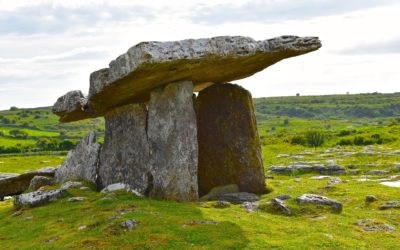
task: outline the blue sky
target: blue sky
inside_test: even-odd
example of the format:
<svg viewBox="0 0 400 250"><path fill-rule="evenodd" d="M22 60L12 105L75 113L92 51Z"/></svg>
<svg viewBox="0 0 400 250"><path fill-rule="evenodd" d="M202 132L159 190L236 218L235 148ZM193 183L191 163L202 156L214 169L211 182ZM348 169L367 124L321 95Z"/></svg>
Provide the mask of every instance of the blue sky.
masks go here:
<svg viewBox="0 0 400 250"><path fill-rule="evenodd" d="M59 96L70 90L77 89L87 92L89 87L89 74L93 71L106 67L110 61L137 43L151 40L164 41L208 37L223 35L238 35L249 36L258 40L283 35L319 36L324 46L317 52L283 61L249 78L235 82L250 90L254 97L292 95L299 93L303 95L373 92L398 92L400 79L400 30L396 27L400 20L400 1L380 0L263 0L165 1L78 1L74 0L64 1L6 1L0 0L0 109L7 109L11 106L26 107L51 106Z"/></svg>

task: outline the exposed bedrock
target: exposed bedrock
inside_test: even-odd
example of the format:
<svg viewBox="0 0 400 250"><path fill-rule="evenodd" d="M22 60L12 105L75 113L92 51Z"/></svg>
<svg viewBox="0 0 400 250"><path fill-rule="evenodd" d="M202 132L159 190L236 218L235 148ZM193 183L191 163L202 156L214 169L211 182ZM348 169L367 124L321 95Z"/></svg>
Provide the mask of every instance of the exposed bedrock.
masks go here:
<svg viewBox="0 0 400 250"><path fill-rule="evenodd" d="M118 183L122 183L127 185L132 189L140 193L145 193L148 186L149 162L149 145L147 139L146 130L147 110L145 104L129 104L115 109L105 115L106 126L104 143L100 154L100 158L98 180L98 187L101 189L111 184Z"/></svg>
<svg viewBox="0 0 400 250"><path fill-rule="evenodd" d="M243 88L236 85L225 83L227 84L216 84L201 91L198 96L195 103L197 117L199 152L198 178L200 194L202 195L207 193L214 187L232 184L237 184L241 192L262 193L266 191L260 140L256 124L256 119L251 94Z"/></svg>
<svg viewBox="0 0 400 250"><path fill-rule="evenodd" d="M167 83L179 81L183 79L192 81L196 91L200 91L212 82L227 82L248 77L284 59L308 53L321 47L321 41L316 37L283 36L265 40L256 41L249 37L233 36L221 36L212 38L198 39L191 39L168 42L142 42L132 47L125 53L110 62L109 67L93 72L90 77L90 86L87 109L94 112L82 112L79 105L69 105L62 109L58 109L55 113L61 116L61 121L66 122L104 115L109 109L129 103L147 101L152 90ZM74 96L66 95L64 99L71 98ZM74 107L73 111L67 107Z"/></svg>
<svg viewBox="0 0 400 250"><path fill-rule="evenodd" d="M60 183L75 179L83 179L93 183L97 182L96 181L97 171L99 158L99 154L101 146L96 140L95 132L90 132L79 142L75 149L69 152L66 159L61 167L57 168L55 175L55 181Z"/></svg>
<svg viewBox="0 0 400 250"><path fill-rule="evenodd" d="M192 100L193 88L192 82L188 81L180 81L182 82L171 83L165 86L152 91L149 105L148 116L148 128L147 132L150 148L150 162L151 170L152 188L149 194L151 198L184 201L197 200L198 196L197 171L198 161L198 148L196 118Z"/></svg>

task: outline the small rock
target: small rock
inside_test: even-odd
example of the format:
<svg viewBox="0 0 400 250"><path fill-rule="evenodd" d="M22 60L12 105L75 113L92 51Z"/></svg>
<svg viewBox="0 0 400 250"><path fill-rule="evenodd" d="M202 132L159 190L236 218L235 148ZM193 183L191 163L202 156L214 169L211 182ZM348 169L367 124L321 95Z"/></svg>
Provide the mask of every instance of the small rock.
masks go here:
<svg viewBox="0 0 400 250"><path fill-rule="evenodd" d="M297 201L301 204L310 203L308 204L313 204L326 205L331 206L334 210L334 211L339 213L342 212L343 207L342 203L339 202L335 200L333 200L323 196L312 194L303 194L297 198Z"/></svg>
<svg viewBox="0 0 400 250"><path fill-rule="evenodd" d="M361 220L356 223L356 224L360 226L366 231L381 231L392 232L397 230L392 226L387 224L377 223L374 220L368 219L364 220Z"/></svg>
<svg viewBox="0 0 400 250"><path fill-rule="evenodd" d="M29 193L22 194L15 197L14 204L15 206L20 207L34 207L46 204L52 201L54 201L64 196L65 194L65 190L61 189L57 189L59 190L42 190Z"/></svg>
<svg viewBox="0 0 400 250"><path fill-rule="evenodd" d="M317 175L319 176L314 176L310 177L310 179L319 180L327 179L331 179L331 176L323 175Z"/></svg>
<svg viewBox="0 0 400 250"><path fill-rule="evenodd" d="M225 201L216 201L212 206L215 208L226 208L230 206L230 203Z"/></svg>
<svg viewBox="0 0 400 250"><path fill-rule="evenodd" d="M276 198L273 198L271 203L273 207L282 213L286 215L290 215L292 214L291 210L287 207L284 201Z"/></svg>
<svg viewBox="0 0 400 250"><path fill-rule="evenodd" d="M33 218L33 216L29 216L24 218L26 219L24 220L32 220Z"/></svg>
<svg viewBox="0 0 400 250"><path fill-rule="evenodd" d="M240 207L245 208L247 212L253 212L259 209L259 203L257 202L244 202L244 203L240 205Z"/></svg>
<svg viewBox="0 0 400 250"><path fill-rule="evenodd" d="M218 225L219 223L218 221L204 220L194 220L193 222L192 220L190 224L193 225L203 224L204 226L204 224L207 225Z"/></svg>
<svg viewBox="0 0 400 250"><path fill-rule="evenodd" d="M88 227L85 225L81 226L78 228L78 231L84 230Z"/></svg>
<svg viewBox="0 0 400 250"><path fill-rule="evenodd" d="M293 181L297 182L301 182L301 178L294 178Z"/></svg>
<svg viewBox="0 0 400 250"><path fill-rule="evenodd" d="M117 209L119 210L115 210L114 212L122 215L133 212L133 210L131 209Z"/></svg>
<svg viewBox="0 0 400 250"><path fill-rule="evenodd" d="M81 187L83 184L82 182L78 182L68 181L69 182L65 182L62 186L61 189L63 190L67 190L73 188Z"/></svg>
<svg viewBox="0 0 400 250"><path fill-rule="evenodd" d="M48 177L44 176L34 176L30 182L30 184L28 189L32 190L36 190L43 186L47 186L55 184L54 183L53 178Z"/></svg>
<svg viewBox="0 0 400 250"><path fill-rule="evenodd" d="M133 219L129 219L129 220L124 221L120 224L121 226L122 227L128 229L130 231L136 228L138 221L137 221Z"/></svg>
<svg viewBox="0 0 400 250"><path fill-rule="evenodd" d="M111 220L120 219L124 217L118 216L112 216L107 219Z"/></svg>
<svg viewBox="0 0 400 250"><path fill-rule="evenodd" d="M366 203L367 201L368 203L377 201L378 199L376 196L372 195L367 195L365 199Z"/></svg>
<svg viewBox="0 0 400 250"><path fill-rule="evenodd" d="M278 199L283 200L291 199L293 197L287 194L282 194L284 195L279 195L274 198Z"/></svg>
<svg viewBox="0 0 400 250"><path fill-rule="evenodd" d="M58 236L54 236L54 237L49 238L44 241L46 243L52 243L58 240L60 238Z"/></svg>
<svg viewBox="0 0 400 250"><path fill-rule="evenodd" d="M385 175L390 173L390 171L384 170L372 170L368 171L368 174L373 175Z"/></svg>
<svg viewBox="0 0 400 250"><path fill-rule="evenodd" d="M68 202L72 202L83 201L87 199L86 197L72 197L68 199Z"/></svg>
<svg viewBox="0 0 400 250"><path fill-rule="evenodd" d="M325 236L331 239L334 239L334 236L331 234L325 234Z"/></svg>
<svg viewBox="0 0 400 250"><path fill-rule="evenodd" d="M137 196L142 197L143 195L135 190L132 189L129 185L122 183L114 183L109 185L103 189L102 188L101 193L113 192L116 191L125 190L125 191L134 193Z"/></svg>
<svg viewBox="0 0 400 250"><path fill-rule="evenodd" d="M255 194L251 193L243 192L239 192L237 193L231 193L221 196L220 200L226 201L230 202L234 204L241 204L245 202L252 202L259 201L260 198Z"/></svg>
<svg viewBox="0 0 400 250"><path fill-rule="evenodd" d="M80 190L85 190L86 191L90 190L90 188L85 186L84 187L80 187Z"/></svg>
<svg viewBox="0 0 400 250"><path fill-rule="evenodd" d="M311 217L311 220L320 220L327 219L327 217L325 216L320 216L319 215Z"/></svg>
<svg viewBox="0 0 400 250"><path fill-rule="evenodd" d="M268 179L273 179L275 178L271 175L265 175L265 178Z"/></svg>
<svg viewBox="0 0 400 250"><path fill-rule="evenodd" d="M19 211L14 212L14 213L10 216L15 217L19 216L23 214L23 212L19 210Z"/></svg>
<svg viewBox="0 0 400 250"><path fill-rule="evenodd" d="M335 177L336 178L331 178L330 182L329 180L327 184L327 185L331 185L336 184L346 183L347 182L342 180L342 179Z"/></svg>
<svg viewBox="0 0 400 250"><path fill-rule="evenodd" d="M390 201L380 206L379 207L380 210L385 210L394 208L396 209L400 209L400 201Z"/></svg>
<svg viewBox="0 0 400 250"><path fill-rule="evenodd" d="M239 192L239 188L238 185L234 184L229 184L231 185L220 186L212 188L208 194L201 197L200 200L200 201L204 201L217 200L222 196L226 194Z"/></svg>
<svg viewBox="0 0 400 250"><path fill-rule="evenodd" d="M349 174L358 174L360 171L360 169L349 169Z"/></svg>

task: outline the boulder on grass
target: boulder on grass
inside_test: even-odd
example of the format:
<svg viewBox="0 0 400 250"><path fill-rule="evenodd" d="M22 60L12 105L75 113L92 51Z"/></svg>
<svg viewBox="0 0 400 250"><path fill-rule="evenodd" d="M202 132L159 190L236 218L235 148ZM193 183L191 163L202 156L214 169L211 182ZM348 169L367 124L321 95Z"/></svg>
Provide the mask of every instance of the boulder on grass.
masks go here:
<svg viewBox="0 0 400 250"><path fill-rule="evenodd" d="M43 186L47 186L55 184L53 178L48 177L44 176L34 176L31 181L28 189L31 190L36 190Z"/></svg>
<svg viewBox="0 0 400 250"><path fill-rule="evenodd" d="M66 194L66 191L62 189L57 189L55 190L42 190L29 193L22 194L15 197L14 201L14 205L18 207L35 207L43 205L56 200L62 197Z"/></svg>

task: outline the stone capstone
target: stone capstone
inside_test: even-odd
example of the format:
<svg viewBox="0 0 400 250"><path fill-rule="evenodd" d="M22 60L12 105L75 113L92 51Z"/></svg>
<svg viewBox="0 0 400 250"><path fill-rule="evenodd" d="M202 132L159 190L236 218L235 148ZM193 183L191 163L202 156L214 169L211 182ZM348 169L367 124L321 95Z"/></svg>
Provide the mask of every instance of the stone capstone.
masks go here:
<svg viewBox="0 0 400 250"><path fill-rule="evenodd" d="M22 174L14 174L4 173L0 174L0 198L7 196L10 196L20 194L29 188L31 180L36 176L53 177L57 168L47 167L42 169L33 171L29 171Z"/></svg>
<svg viewBox="0 0 400 250"><path fill-rule="evenodd" d="M79 142L75 149L69 152L65 161L62 166L58 168L55 174L55 178L56 182L62 183L69 180L78 179L82 179L94 183L96 182L97 171L99 159L99 154L101 146L98 142L97 144L95 132L90 132Z"/></svg>
<svg viewBox="0 0 400 250"><path fill-rule="evenodd" d="M28 189L31 190L36 190L43 186L47 186L55 184L53 178L48 177L44 176L34 176L31 181Z"/></svg>
<svg viewBox="0 0 400 250"><path fill-rule="evenodd" d="M150 149L150 162L151 174L149 177L149 196L158 199L186 201L197 200L198 196L197 171L198 161L198 149L196 117L192 101L193 85L191 81L183 81L172 83L152 91L148 111L148 127L147 132Z"/></svg>
<svg viewBox="0 0 400 250"><path fill-rule="evenodd" d="M20 207L35 207L43 205L56 200L59 198L63 197L66 193L66 191L62 189L59 189L55 190L42 190L29 193L22 194L15 197L14 204L15 206Z"/></svg>
<svg viewBox="0 0 400 250"><path fill-rule="evenodd" d="M332 207L334 211L339 213L342 212L343 207L342 203L339 202L323 196L312 194L303 194L297 198L297 201L301 204L310 204L325 205L330 206Z"/></svg>
<svg viewBox="0 0 400 250"><path fill-rule="evenodd" d="M148 179L150 174L149 159L150 153L146 130L147 114L147 107L143 104L130 104L113 109L105 115L105 136L104 143L101 149L98 176L98 186L100 190L111 184L118 183L123 183L142 194L148 189L149 183Z"/></svg>
<svg viewBox="0 0 400 250"><path fill-rule="evenodd" d="M185 79L193 82L195 90L199 91L213 82L227 82L245 78L250 76L284 59L308 53L321 47L321 41L316 37L283 36L265 40L256 41L249 37L233 36L222 36L213 38L197 39L191 39L169 42L142 42L132 47L125 53L110 62L109 67L93 72L90 77L89 96L87 102L87 107L77 106L76 97L81 97L76 94L65 95L57 105L56 113L61 117L61 121L68 122L96 116L101 116L112 107L134 102L142 102L148 100L152 90L160 86ZM88 108L94 112L81 112L82 108ZM87 114L87 117L82 117L82 114ZM73 100L69 101L68 96ZM69 105L59 105L65 103Z"/></svg>
<svg viewBox="0 0 400 250"><path fill-rule="evenodd" d="M199 156L198 177L200 194L207 194L212 188L229 184L238 184L240 192L265 193L266 191L260 139L258 133L252 98L250 93L243 88L232 84L214 84L200 92L196 100L195 104L197 119L199 150Z"/></svg>
<svg viewBox="0 0 400 250"><path fill-rule="evenodd" d="M87 99L80 90L73 90L58 98L52 109L53 113L60 117L60 121L65 122L63 121L68 120L68 117L73 117L77 120L85 119L87 118L96 117L96 115L88 108L87 103Z"/></svg>

